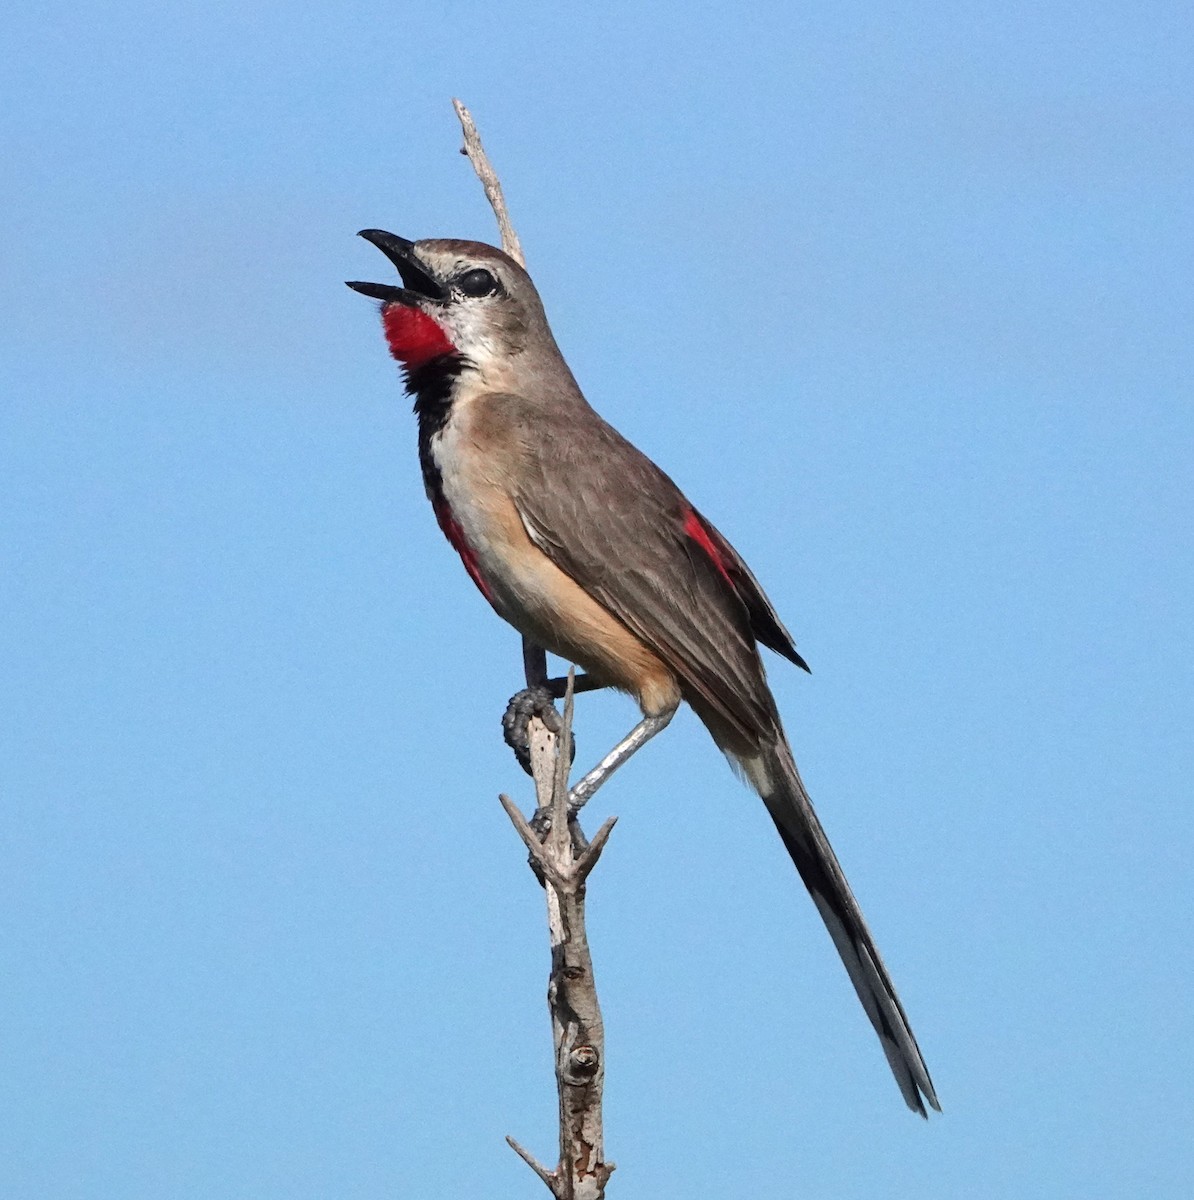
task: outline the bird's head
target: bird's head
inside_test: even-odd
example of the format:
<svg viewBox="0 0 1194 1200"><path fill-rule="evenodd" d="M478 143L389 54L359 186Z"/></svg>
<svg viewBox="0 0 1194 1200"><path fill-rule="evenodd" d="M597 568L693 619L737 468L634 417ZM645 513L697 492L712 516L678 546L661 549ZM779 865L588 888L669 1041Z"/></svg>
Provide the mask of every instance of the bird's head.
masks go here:
<svg viewBox="0 0 1194 1200"><path fill-rule="evenodd" d="M430 239L413 242L382 230L366 229L358 234L379 248L396 267L403 286L353 281L346 286L382 302L382 321L391 353L411 373L439 359L460 359L486 374L517 358L547 326L539 296L526 271L500 249L478 242L449 239ZM547 332L547 344L555 346Z"/></svg>

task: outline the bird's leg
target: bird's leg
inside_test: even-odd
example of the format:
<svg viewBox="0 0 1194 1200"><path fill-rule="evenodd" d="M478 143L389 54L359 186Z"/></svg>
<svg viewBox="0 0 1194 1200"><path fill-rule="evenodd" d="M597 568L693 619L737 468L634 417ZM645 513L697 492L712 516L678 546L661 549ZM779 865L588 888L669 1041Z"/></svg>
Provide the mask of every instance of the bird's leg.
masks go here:
<svg viewBox="0 0 1194 1200"><path fill-rule="evenodd" d="M616 769L623 764L638 750L670 723L678 707L678 703L662 714L644 717L598 764L580 779L570 792L570 815L577 812Z"/></svg>
<svg viewBox="0 0 1194 1200"><path fill-rule="evenodd" d="M608 686L605 682L599 680L588 674L579 674L574 677L573 686L573 693L577 694L602 689ZM544 685L551 693L555 699L563 699L569 679L565 676L546 680Z"/></svg>

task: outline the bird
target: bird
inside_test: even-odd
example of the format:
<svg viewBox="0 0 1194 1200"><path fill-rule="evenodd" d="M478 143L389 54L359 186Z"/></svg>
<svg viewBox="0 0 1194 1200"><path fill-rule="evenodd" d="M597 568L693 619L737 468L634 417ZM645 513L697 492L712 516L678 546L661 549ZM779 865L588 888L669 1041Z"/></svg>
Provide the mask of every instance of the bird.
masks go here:
<svg viewBox="0 0 1194 1200"><path fill-rule="evenodd" d="M663 728L685 701L725 755L762 800L837 949L907 1105L922 1117L941 1106L912 1029L867 923L801 780L759 653L760 644L807 670L793 640L743 557L664 472L603 419L586 401L553 336L538 292L525 268L497 247L462 239L409 240L381 229L365 229L359 235L382 251L396 269L402 285L351 281L346 286L381 302L380 315L388 350L401 366L418 425L418 455L425 489L440 527L474 583L496 613L533 643L584 669L591 684L628 692L642 711L637 725L570 792L576 804Z"/></svg>

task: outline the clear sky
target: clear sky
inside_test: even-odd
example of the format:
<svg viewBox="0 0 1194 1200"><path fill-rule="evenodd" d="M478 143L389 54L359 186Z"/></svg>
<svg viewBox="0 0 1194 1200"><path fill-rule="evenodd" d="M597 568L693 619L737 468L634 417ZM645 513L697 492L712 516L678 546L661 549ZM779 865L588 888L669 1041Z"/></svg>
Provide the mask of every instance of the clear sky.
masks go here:
<svg viewBox="0 0 1194 1200"><path fill-rule="evenodd" d="M842 969L759 804L736 782L695 719L686 714L598 797L592 818L622 817L591 889L591 929L608 1029L607 1150L619 1166L610 1197L1184 1199L1194 1194L1192 674L1192 21L1186 3L429 4L49 3L3 17L0 303L0 997L0 1195L7 1200L304 1200L534 1195L539 1185L501 1142L510 1132L547 1158L554 1138L542 900L495 796L529 791L499 737L498 717L519 680L518 638L489 611L436 529L417 474L413 421L371 304L341 281L387 277L384 259L353 233L375 225L409 236L494 237L492 218L463 158L448 98L460 94L481 122L559 340L592 403L667 469L747 556L814 669L811 678L772 658L771 675L802 769L907 1005L946 1111L926 1124L906 1111ZM636 716L625 698L586 695L578 702L579 759L593 760Z"/></svg>

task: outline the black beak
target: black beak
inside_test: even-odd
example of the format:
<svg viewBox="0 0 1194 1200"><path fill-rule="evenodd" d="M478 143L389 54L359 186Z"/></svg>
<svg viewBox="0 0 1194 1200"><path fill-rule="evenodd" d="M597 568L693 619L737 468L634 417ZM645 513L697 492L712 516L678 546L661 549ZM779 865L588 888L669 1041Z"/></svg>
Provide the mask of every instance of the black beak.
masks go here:
<svg viewBox="0 0 1194 1200"><path fill-rule="evenodd" d="M430 273L414 252L414 242L382 230L366 229L357 234L378 247L395 266L405 286L401 288L389 285L356 281L347 281L347 286L363 294L379 300L413 306L421 299L441 302L447 299L447 291Z"/></svg>

